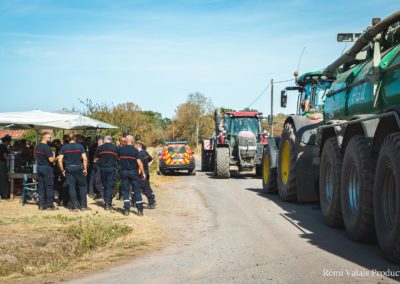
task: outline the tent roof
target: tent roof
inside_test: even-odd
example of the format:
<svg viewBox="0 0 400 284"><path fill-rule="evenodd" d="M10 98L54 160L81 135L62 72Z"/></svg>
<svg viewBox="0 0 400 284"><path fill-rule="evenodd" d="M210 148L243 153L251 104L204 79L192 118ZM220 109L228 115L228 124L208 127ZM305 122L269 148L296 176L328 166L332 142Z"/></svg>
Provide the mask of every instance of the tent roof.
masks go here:
<svg viewBox="0 0 400 284"><path fill-rule="evenodd" d="M74 130L97 129L114 129L118 127L78 114L68 114L45 112L38 110L32 110L34 111L20 112L8 112L0 113L0 126L8 126L17 129L67 129Z"/></svg>

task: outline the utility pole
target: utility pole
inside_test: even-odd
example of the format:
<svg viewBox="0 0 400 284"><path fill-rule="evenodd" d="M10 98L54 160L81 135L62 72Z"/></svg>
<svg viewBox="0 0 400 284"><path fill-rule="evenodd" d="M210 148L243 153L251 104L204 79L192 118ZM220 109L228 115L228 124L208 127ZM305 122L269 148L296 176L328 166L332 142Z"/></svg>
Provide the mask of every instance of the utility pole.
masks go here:
<svg viewBox="0 0 400 284"><path fill-rule="evenodd" d="M196 150L198 147L199 132L199 118L196 122Z"/></svg>
<svg viewBox="0 0 400 284"><path fill-rule="evenodd" d="M175 141L175 137L174 126L174 122L172 119L173 129L173 141Z"/></svg>
<svg viewBox="0 0 400 284"><path fill-rule="evenodd" d="M271 114L271 125L270 127L271 131L270 136L273 137L274 137L273 128L273 100L274 86L273 79L271 79L271 107L270 116Z"/></svg>

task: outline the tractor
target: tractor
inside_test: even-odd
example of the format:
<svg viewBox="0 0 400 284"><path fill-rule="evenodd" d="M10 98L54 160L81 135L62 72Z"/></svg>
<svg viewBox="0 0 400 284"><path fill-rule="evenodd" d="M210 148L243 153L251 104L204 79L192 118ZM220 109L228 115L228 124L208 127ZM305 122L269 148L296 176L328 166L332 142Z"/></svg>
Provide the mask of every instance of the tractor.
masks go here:
<svg viewBox="0 0 400 284"><path fill-rule="evenodd" d="M390 260L400 263L400 11L382 20L373 18L372 25L360 34L338 34L337 41L355 41L354 45L346 52L321 72L315 80L311 74L300 77L296 80L300 94L298 106L306 113L301 116L289 116L284 123L284 129L277 147L272 148L270 143L264 147L263 164L263 187L268 193L277 190L284 201L307 201L300 194L308 192L307 197L318 198L325 223L332 227L344 227L349 237L357 241L373 241L377 239L382 250ZM319 87L325 99L319 105L319 111L311 111L315 102L312 95ZM281 92L281 104L285 105L289 88ZM274 181L273 170L277 170L277 176ZM315 113L319 116L311 119ZM309 76L312 80L305 80Z"/></svg>
<svg viewBox="0 0 400 284"><path fill-rule="evenodd" d="M203 171L214 171L214 175L219 178L230 178L230 166L236 166L239 172L244 171L251 171L256 170L256 175L261 175L261 162L263 145L267 142L264 134L261 130L261 125L262 113L258 112L227 112L221 116L219 110L217 109L214 116L215 126L215 132L212 138L203 140L202 145L202 162L201 167Z"/></svg>
<svg viewBox="0 0 400 284"><path fill-rule="evenodd" d="M290 115L284 121L282 133L280 137L268 137L268 143L264 145L262 165L262 182L263 190L268 193L272 193L278 191L280 198L285 201L296 201L306 202L318 200L317 189L319 167L318 160L317 129L322 123L322 101L326 92L333 81L319 71L317 72L309 72L297 77L295 81L296 86L287 87L281 91L281 107L286 108L288 93L297 92L297 109L296 114Z"/></svg>

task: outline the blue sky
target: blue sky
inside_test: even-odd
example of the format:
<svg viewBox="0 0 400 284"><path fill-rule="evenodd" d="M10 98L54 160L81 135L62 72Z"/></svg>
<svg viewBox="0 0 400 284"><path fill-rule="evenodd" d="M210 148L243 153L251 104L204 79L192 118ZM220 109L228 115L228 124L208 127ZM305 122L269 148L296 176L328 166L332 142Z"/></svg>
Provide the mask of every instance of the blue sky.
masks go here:
<svg viewBox="0 0 400 284"><path fill-rule="evenodd" d="M248 106L265 87L271 78L279 80L292 78L302 49L306 48L300 67L300 72L317 70L326 66L340 55L344 47L343 43L336 43L336 33L341 32L361 32L371 21L372 17L385 17L400 8L398 0L328 1L295 0L283 1L256 0L252 1L204 0L147 1L141 0L120 1L46 0L1 0L0 5L0 94L4 101L0 105L0 111L20 111L36 109L55 111L65 107L80 106L79 98L114 104L130 101L139 104L143 109L161 112L165 117L173 117L176 106L185 101L188 93L197 91L212 99L214 105L240 109ZM285 86L281 84L275 91L276 112L295 112L295 100L284 110L279 109L279 90ZM270 106L268 97L265 93L253 106L268 114Z"/></svg>

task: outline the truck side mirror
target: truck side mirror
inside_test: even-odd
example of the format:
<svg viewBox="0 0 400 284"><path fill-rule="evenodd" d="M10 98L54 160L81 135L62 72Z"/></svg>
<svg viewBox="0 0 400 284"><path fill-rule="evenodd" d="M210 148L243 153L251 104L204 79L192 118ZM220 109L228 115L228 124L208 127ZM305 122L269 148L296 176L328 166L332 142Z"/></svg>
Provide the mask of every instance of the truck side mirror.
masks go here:
<svg viewBox="0 0 400 284"><path fill-rule="evenodd" d="M282 90L281 93L281 106L282 108L286 108L287 102L287 95L286 90Z"/></svg>

